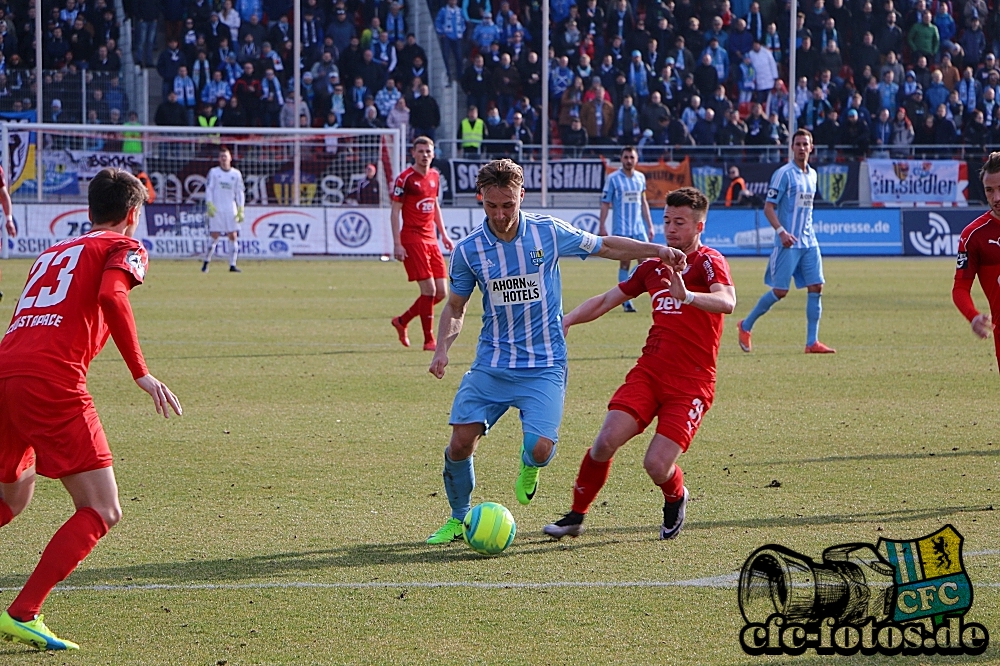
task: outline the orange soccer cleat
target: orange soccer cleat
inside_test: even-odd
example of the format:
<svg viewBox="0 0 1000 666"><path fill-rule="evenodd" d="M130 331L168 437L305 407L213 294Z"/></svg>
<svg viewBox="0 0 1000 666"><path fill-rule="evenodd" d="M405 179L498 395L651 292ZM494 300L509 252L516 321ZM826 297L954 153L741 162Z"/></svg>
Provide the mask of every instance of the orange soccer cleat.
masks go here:
<svg viewBox="0 0 1000 666"><path fill-rule="evenodd" d="M836 353L836 350L828 346L817 340L816 342L810 345L805 348L805 353L820 354L831 354Z"/></svg>
<svg viewBox="0 0 1000 666"><path fill-rule="evenodd" d="M744 320L740 320L738 323L738 335L739 345L742 350L743 351L748 353L752 351L751 332L744 330L742 325Z"/></svg>
<svg viewBox="0 0 1000 666"><path fill-rule="evenodd" d="M401 322L399 317L394 317L391 321L392 326L396 329L399 339L399 340L404 347L410 347L410 343L407 332L407 327Z"/></svg>

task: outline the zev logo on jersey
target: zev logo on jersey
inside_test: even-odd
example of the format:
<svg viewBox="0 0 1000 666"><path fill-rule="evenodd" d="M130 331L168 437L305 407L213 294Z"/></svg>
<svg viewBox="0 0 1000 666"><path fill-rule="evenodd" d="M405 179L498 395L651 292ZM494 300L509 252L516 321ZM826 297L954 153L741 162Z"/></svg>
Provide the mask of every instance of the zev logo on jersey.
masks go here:
<svg viewBox="0 0 1000 666"><path fill-rule="evenodd" d="M416 205L417 210L423 213L428 213L433 212L436 201L436 198L432 197L428 197L417 202Z"/></svg>

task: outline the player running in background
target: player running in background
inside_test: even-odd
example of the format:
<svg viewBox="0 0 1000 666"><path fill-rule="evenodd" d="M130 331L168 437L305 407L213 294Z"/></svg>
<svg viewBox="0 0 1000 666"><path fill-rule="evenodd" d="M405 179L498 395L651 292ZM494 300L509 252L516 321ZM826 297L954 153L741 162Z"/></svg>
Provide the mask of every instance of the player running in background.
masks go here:
<svg viewBox="0 0 1000 666"><path fill-rule="evenodd" d="M201 271L207 273L221 235L225 233L230 243L230 272L242 272L237 266L239 224L244 220L245 188L242 172L232 166L232 155L228 147L221 147L218 156L219 166L210 169L206 182L205 197L211 240Z"/></svg>
<svg viewBox="0 0 1000 666"><path fill-rule="evenodd" d="M985 340L993 334L995 322L1000 316L1000 152L992 152L981 170L981 176L987 201L991 210L968 225L961 234L958 249L957 267L952 294L953 301L958 309L970 322L974 333ZM976 276L989 302L990 313L980 313L976 308L971 295L971 289ZM998 363L1000 367L1000 338L994 338Z"/></svg>
<svg viewBox="0 0 1000 666"><path fill-rule="evenodd" d="M632 276L604 294L590 298L564 317L563 329L597 319L626 300L648 292L652 298L653 323L640 358L609 402L607 417L593 445L585 454L575 483L571 512L542 530L552 537L577 536L583 532L585 514L608 478L612 460L617 450L657 419L656 431L645 454L644 466L652 481L662 490L664 501L660 539L675 539L683 525L688 494L677 459L688 448L714 398L716 360L725 316L735 310L736 296L726 260L718 251L700 244L710 202L699 190L686 186L667 195L664 219L668 245L685 253L687 268L678 273L656 259L641 263Z"/></svg>
<svg viewBox="0 0 1000 666"><path fill-rule="evenodd" d="M555 455L567 379L567 357L562 325L562 298L559 259L566 257L598 256L619 261L657 257L680 270L684 265L684 254L671 248L615 236L598 237L544 214L529 214L519 210L524 196L522 168L509 158L491 161L478 172L477 188L484 196L485 222L457 245L450 262L451 295L441 315L438 347L428 371L442 379L449 361L447 353L462 329L468 302L477 284L483 295L483 323L475 360L462 380L453 402L450 420L453 430L445 452L443 478L452 516L427 541L438 545L462 538L462 520L470 509L475 481L473 455L479 441L511 406L520 410L523 434L520 468L514 491L520 504L528 504L537 492L539 468L547 466Z"/></svg>
<svg viewBox="0 0 1000 666"><path fill-rule="evenodd" d="M438 170L430 166L434 156L434 142L425 135L415 138L411 151L415 163L397 176L392 194L391 219L395 258L404 263L409 282L417 282L421 294L407 311L391 321L404 347L410 346L407 330L408 322L419 316L424 332L424 351L434 351L436 347L433 331L433 310L435 305L447 297L446 270L443 257L437 242L436 228L446 249L452 251L454 246L446 233L438 200L440 177Z"/></svg>
<svg viewBox="0 0 1000 666"><path fill-rule="evenodd" d="M599 222L599 236L607 236L606 220L609 209L612 213L612 234L645 242L649 241L653 238L652 219L646 195L646 182L644 174L634 170L638 160L638 150L632 146L627 146L621 150L621 168L610 175L607 180L602 194ZM619 266L619 282L625 281L629 277L630 260L622 260ZM636 312L630 299L621 304L625 312Z"/></svg>
<svg viewBox="0 0 1000 666"><path fill-rule="evenodd" d="M104 169L90 182L88 196L92 232L57 243L36 258L0 349L0 525L5 525L28 506L34 490L36 473L61 480L74 502L76 512L52 537L23 589L0 617L0 637L48 650L78 649L77 644L59 638L45 626L39 609L53 587L68 576L121 517L111 452L85 380L90 363L112 335L137 385L152 396L157 412L167 417L170 409L181 415L181 406L172 392L149 373L143 359L128 298L129 289L143 282L148 262L145 249L133 237L147 191L135 177L123 171Z"/></svg>
<svg viewBox="0 0 1000 666"><path fill-rule="evenodd" d="M738 323L739 345L744 352L752 351L751 332L756 320L787 295L793 276L797 288L807 287L807 320L806 353L836 353L817 339L822 309L821 296L824 281L820 249L813 228L813 201L817 188L817 172L807 163L813 148L813 136L808 130L798 129L792 139L793 160L775 171L771 179L764 209L765 215L775 232L775 246L771 254L765 274L765 284L772 288L762 296L747 317Z"/></svg>

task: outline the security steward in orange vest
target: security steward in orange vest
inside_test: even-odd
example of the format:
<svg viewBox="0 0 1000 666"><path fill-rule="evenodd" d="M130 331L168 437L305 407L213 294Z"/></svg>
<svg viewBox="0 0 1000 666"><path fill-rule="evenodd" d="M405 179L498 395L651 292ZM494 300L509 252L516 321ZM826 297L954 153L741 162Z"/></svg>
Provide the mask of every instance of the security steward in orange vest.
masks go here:
<svg viewBox="0 0 1000 666"><path fill-rule="evenodd" d="M745 180L740 175L739 169L735 166L730 166L728 173L731 182L726 192L725 199L725 206L728 207L741 204L747 193Z"/></svg>

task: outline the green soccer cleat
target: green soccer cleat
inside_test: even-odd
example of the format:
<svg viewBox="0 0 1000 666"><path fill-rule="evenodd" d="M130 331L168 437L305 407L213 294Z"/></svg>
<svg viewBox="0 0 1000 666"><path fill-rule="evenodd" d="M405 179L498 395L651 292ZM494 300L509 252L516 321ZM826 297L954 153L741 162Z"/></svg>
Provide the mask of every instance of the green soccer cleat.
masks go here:
<svg viewBox="0 0 1000 666"><path fill-rule="evenodd" d="M540 468L526 465L522 460L520 471L515 484L515 494L519 503L523 505L528 505L535 495L538 487L538 479Z"/></svg>
<svg viewBox="0 0 1000 666"><path fill-rule="evenodd" d="M440 528L427 539L426 543L434 545L446 544L456 540L461 540L463 536L462 521L452 517Z"/></svg>
<svg viewBox="0 0 1000 666"><path fill-rule="evenodd" d="M39 614L36 619L28 622L20 622L11 617L5 610L0 617L0 635L4 640L17 642L34 647L39 650L79 650L79 645L73 642L58 638L43 622L44 616Z"/></svg>

